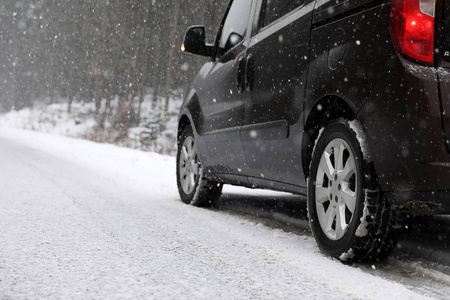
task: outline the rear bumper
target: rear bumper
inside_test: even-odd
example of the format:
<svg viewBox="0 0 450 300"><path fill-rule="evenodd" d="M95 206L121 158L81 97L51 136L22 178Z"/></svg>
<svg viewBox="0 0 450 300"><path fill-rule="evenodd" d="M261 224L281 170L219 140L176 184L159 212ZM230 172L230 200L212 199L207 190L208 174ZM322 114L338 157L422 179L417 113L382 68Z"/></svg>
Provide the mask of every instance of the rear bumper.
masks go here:
<svg viewBox="0 0 450 300"><path fill-rule="evenodd" d="M418 66L398 56L396 68L396 78L402 78L402 81L394 81L389 95L371 101L385 101L385 106L377 105L368 101L359 112L359 117L367 132L368 142L372 151L373 162L378 175L381 187L393 205L411 216L426 215L431 215L439 213L450 213L450 154L447 147L438 84L437 70L433 68Z"/></svg>
<svg viewBox="0 0 450 300"><path fill-rule="evenodd" d="M393 84L389 94L385 98L371 99L379 103L368 101L359 112L359 117L367 133L369 145L372 151L373 162L378 175L381 187L392 203L403 211L412 215L431 215L437 213L450 213L450 154L447 146L439 92L438 75L437 68L418 66L398 56L396 67L396 78L403 78ZM376 105L385 100L386 106Z"/></svg>
<svg viewBox="0 0 450 300"><path fill-rule="evenodd" d="M403 193L438 191L450 191L450 154L447 148L440 101L438 77L436 68L419 66L397 55L394 61L390 87L384 91L380 91L377 97L373 97L365 103L359 112L358 117L365 128L369 146L372 151L373 162L378 175L382 189L387 192L396 193Z"/></svg>

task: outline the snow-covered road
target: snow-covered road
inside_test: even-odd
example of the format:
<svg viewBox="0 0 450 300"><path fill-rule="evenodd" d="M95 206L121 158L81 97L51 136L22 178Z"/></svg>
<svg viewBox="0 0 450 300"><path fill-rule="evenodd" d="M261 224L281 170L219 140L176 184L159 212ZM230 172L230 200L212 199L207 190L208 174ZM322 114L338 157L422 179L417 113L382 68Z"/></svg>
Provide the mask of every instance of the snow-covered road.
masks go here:
<svg viewBox="0 0 450 300"><path fill-rule="evenodd" d="M383 273L372 273L363 267L348 266L324 256L319 252L313 239L309 234L287 232L225 210L200 209L183 204L178 198L175 182L174 158L107 145L24 131L0 128L0 299L105 299L337 299L423 299L427 296L444 299L446 290L450 283L450 277L442 273L433 275L440 280L432 290L410 287L415 284L402 285L396 280L386 279ZM235 198L237 190L229 189Z"/></svg>

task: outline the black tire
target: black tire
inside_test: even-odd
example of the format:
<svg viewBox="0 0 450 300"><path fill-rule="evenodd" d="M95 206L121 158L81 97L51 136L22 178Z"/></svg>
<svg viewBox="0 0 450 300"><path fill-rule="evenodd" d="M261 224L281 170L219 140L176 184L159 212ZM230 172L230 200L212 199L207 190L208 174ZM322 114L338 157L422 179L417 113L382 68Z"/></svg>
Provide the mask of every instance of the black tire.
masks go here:
<svg viewBox="0 0 450 300"><path fill-rule="evenodd" d="M178 189L181 199L184 203L203 207L207 206L212 207L216 206L217 201L221 194L222 188L222 184L206 180L203 175L203 169L193 133L192 129L188 125L180 135L178 142L176 176L177 174L177 183Z"/></svg>
<svg viewBox="0 0 450 300"><path fill-rule="evenodd" d="M370 262L383 260L392 252L398 240L398 231L395 225L396 215L380 189L361 125L356 121L338 120L327 126L319 136L312 157L308 182L308 210L311 229L319 247L325 254L339 259L346 262Z"/></svg>

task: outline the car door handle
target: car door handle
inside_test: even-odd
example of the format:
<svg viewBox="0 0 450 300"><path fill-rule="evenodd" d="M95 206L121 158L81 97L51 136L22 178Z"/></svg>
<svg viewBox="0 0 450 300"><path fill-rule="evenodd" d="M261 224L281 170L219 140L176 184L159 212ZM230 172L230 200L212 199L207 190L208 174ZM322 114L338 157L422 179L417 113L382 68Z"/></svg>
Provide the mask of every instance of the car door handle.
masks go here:
<svg viewBox="0 0 450 300"><path fill-rule="evenodd" d="M254 78L255 68L254 57L251 55L249 55L246 60L245 73L245 87L246 91L252 91L254 83Z"/></svg>
<svg viewBox="0 0 450 300"><path fill-rule="evenodd" d="M237 80L237 90L239 94L243 93L246 87L246 60L245 56L242 56L238 58Z"/></svg>

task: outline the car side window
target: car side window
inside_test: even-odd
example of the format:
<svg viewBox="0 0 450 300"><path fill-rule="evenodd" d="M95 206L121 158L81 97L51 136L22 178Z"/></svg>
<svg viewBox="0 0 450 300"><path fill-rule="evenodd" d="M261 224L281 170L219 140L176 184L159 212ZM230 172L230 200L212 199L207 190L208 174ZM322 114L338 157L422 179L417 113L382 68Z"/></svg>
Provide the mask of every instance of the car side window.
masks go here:
<svg viewBox="0 0 450 300"><path fill-rule="evenodd" d="M238 44L244 39L246 32L249 19L250 12L252 1L250 0L234 0L224 23L219 43L219 53L223 54Z"/></svg>
<svg viewBox="0 0 450 300"><path fill-rule="evenodd" d="M265 0L263 6L261 14L261 19L260 27L264 27L276 20L292 11L303 4L305 0Z"/></svg>

